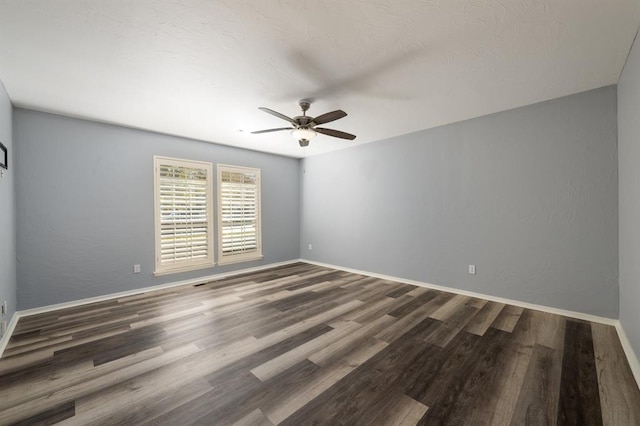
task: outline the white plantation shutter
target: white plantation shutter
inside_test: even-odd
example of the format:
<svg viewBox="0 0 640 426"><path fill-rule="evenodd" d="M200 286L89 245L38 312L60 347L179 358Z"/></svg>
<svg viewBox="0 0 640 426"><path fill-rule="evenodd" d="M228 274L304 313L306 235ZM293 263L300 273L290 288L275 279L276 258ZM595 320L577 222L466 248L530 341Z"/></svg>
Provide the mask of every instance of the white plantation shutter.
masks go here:
<svg viewBox="0 0 640 426"><path fill-rule="evenodd" d="M156 273L175 272L194 269L213 265L212 201L211 196L212 164L208 163L159 157L154 157L155 169L156 233Z"/></svg>
<svg viewBox="0 0 640 426"><path fill-rule="evenodd" d="M218 164L218 238L219 256L218 260L220 264L260 259L262 255L261 251L260 214L260 169L222 165Z"/></svg>

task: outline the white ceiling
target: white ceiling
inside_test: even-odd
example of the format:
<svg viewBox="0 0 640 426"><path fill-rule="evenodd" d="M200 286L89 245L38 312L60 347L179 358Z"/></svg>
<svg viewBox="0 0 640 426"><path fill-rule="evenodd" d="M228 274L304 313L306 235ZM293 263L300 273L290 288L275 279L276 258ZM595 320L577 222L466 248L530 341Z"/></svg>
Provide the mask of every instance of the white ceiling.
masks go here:
<svg viewBox="0 0 640 426"><path fill-rule="evenodd" d="M15 105L295 157L308 156L395 136L616 83L640 21L640 0L435 0L428 1L338 0L316 1L294 0L176 0L170 1L134 0L0 0L0 77ZM286 122L256 109L261 105L291 116L298 115L297 101L302 98L314 98L309 115L316 116L334 109L344 109L349 116L326 126L358 135L354 142L319 135L304 151L287 132L251 135L252 130L287 126Z"/></svg>

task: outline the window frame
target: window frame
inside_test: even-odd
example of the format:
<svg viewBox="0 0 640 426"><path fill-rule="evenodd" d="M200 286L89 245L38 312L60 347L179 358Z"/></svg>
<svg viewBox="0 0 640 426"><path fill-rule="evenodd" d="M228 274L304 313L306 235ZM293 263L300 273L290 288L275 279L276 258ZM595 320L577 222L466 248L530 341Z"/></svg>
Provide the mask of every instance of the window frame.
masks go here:
<svg viewBox="0 0 640 426"><path fill-rule="evenodd" d="M236 263L252 261L263 259L262 244L261 197L261 169L257 168L248 167L223 164L217 164L217 229L218 265L226 265ZM223 252L224 247L223 242L223 225L222 202L222 175L223 171L235 173L250 173L255 174L256 178L256 201L255 199L256 213L255 225L256 231L256 250L245 253L229 254L225 255Z"/></svg>
<svg viewBox="0 0 640 426"><path fill-rule="evenodd" d="M215 238L214 231L215 224L213 214L214 207L213 204L213 164L210 162L191 160L162 156L154 156L154 211L155 261L154 276L164 275L215 267L214 252L214 242ZM199 168L205 170L207 175L206 182L206 212L207 234L207 258L200 260L181 263L176 265L168 264L161 264L161 234L162 230L161 219L160 196L160 165L169 165L177 167Z"/></svg>

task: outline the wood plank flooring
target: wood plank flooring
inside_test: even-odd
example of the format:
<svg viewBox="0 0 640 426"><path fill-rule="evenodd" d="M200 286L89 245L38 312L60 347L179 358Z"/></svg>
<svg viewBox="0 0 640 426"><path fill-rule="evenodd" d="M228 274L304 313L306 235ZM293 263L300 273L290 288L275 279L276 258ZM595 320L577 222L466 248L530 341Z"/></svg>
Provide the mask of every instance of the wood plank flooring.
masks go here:
<svg viewBox="0 0 640 426"><path fill-rule="evenodd" d="M499 303L299 263L200 285L178 287L21 318L0 363L0 424L122 424L297 425L640 425L640 395L614 328Z"/></svg>

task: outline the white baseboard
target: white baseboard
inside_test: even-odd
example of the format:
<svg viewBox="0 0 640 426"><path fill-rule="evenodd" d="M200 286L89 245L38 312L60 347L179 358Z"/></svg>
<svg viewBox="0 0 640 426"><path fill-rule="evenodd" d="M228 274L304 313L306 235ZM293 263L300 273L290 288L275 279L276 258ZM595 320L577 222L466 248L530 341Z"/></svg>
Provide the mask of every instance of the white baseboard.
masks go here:
<svg viewBox="0 0 640 426"><path fill-rule="evenodd" d="M23 310L15 312L9 325L5 333L0 341L0 359L6 347L14 330L19 318L87 304L110 300L143 293L180 286L189 285L195 285L247 273L257 272L263 270L300 262L300 258L287 261L279 262L212 275L186 280L152 286L99 296L40 307Z"/></svg>
<svg viewBox="0 0 640 426"><path fill-rule="evenodd" d="M0 359L4 351L17 324L18 320L21 316L19 312L15 312L12 317L3 336L0 340Z"/></svg>
<svg viewBox="0 0 640 426"><path fill-rule="evenodd" d="M618 319L607 318L585 313L567 310L510 299L493 296L434 284L381 274L374 273L360 270L303 259L299 261L311 264L377 278L404 283L446 292L468 296L487 300L521 307L555 314L583 320L605 324L614 326L618 323Z"/></svg>
<svg viewBox="0 0 640 426"><path fill-rule="evenodd" d="M639 387L640 387L640 361L631 344L626 333L621 324L618 320L615 327L619 337L621 343L634 377Z"/></svg>

